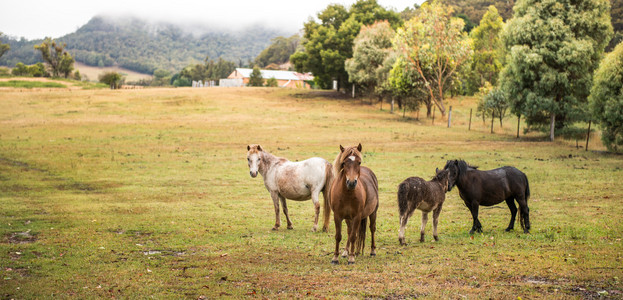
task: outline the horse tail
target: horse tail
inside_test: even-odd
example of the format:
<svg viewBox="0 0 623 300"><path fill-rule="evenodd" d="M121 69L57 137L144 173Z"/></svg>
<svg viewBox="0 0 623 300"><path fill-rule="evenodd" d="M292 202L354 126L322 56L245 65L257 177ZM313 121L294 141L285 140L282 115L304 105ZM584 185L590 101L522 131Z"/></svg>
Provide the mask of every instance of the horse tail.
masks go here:
<svg viewBox="0 0 623 300"><path fill-rule="evenodd" d="M526 182L526 187L524 195L524 199L526 207L527 207L527 203L530 196L530 193L529 182L526 175L522 173ZM524 216L522 208L520 207L519 211L519 215L520 223L522 229L525 233L526 228L525 219L526 216Z"/></svg>
<svg viewBox="0 0 623 300"><path fill-rule="evenodd" d="M325 184L323 188L324 207L323 212L324 221L323 224L323 231L328 231L330 214L331 212L330 199L331 189L334 179L333 170L331 164L327 162L325 168Z"/></svg>
<svg viewBox="0 0 623 300"><path fill-rule="evenodd" d="M407 184L404 182L399 185L398 190L398 194L397 198L400 217L402 217L407 214L408 207L408 203L407 198L408 200L407 194L409 189Z"/></svg>
<svg viewBox="0 0 623 300"><path fill-rule="evenodd" d="M366 233L367 217L366 217L361 220L359 231L356 238L355 243L355 254L358 254L363 255L365 244Z"/></svg>

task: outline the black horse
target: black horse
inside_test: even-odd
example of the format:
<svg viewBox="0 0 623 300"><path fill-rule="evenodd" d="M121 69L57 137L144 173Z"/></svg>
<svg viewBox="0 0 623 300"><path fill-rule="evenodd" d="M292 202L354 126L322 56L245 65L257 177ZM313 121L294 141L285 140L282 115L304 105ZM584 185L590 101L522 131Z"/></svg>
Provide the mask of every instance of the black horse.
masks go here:
<svg viewBox="0 0 623 300"><path fill-rule="evenodd" d="M450 191L455 184L458 187L460 196L464 201L471 213L473 218L473 224L470 234L474 234L474 231L482 232L482 226L478 218L478 214L479 206L493 206L505 200L511 212L511 217L510 222L506 231L513 230L517 211L515 200L518 202L520 210L519 212L520 222L524 233L529 233L530 226L529 217L529 209L527 204L530 194L529 183L526 175L518 169L508 166L486 171L477 170L477 166L471 166L462 160L451 160L446 163L444 168L450 171L450 177L448 191Z"/></svg>

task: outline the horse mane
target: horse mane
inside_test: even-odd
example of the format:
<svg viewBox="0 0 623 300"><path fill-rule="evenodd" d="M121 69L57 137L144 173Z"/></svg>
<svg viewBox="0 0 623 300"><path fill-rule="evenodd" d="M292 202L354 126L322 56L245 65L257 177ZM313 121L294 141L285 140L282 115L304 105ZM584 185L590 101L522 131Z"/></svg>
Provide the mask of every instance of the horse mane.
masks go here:
<svg viewBox="0 0 623 300"><path fill-rule="evenodd" d="M466 173L468 168L477 169L478 169L478 166L474 166L469 164L463 160L457 160L457 164L459 169L459 175L464 174Z"/></svg>
<svg viewBox="0 0 623 300"><path fill-rule="evenodd" d="M335 178L339 177L338 176L342 171L342 164L348 156L353 156L353 155L357 157L362 161L362 153L357 150L357 146L353 146L345 149L337 155L332 166L334 179Z"/></svg>

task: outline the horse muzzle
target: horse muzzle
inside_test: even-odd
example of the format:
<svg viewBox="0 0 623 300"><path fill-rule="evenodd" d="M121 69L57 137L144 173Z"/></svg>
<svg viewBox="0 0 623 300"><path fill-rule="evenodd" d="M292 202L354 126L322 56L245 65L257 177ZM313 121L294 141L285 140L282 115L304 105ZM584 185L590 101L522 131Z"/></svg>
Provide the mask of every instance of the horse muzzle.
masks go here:
<svg viewBox="0 0 623 300"><path fill-rule="evenodd" d="M257 172L250 171L250 175L253 179L254 178L257 176L258 172L256 171Z"/></svg>
<svg viewBox="0 0 623 300"><path fill-rule="evenodd" d="M346 180L346 186L348 190L354 190L358 182L358 180L357 179L350 181L351 180Z"/></svg>

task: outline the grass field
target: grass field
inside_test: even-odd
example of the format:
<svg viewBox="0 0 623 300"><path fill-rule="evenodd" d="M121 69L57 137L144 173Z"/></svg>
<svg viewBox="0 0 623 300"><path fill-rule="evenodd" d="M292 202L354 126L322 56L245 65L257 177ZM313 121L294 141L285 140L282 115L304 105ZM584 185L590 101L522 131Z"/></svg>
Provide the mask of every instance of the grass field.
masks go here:
<svg viewBox="0 0 623 300"><path fill-rule="evenodd" d="M4 299L77 298L366 298L374 299L437 298L487 298L502 299L623 297L623 218L623 156L577 149L574 141L547 142L542 135L533 134L514 139L516 120L509 119L502 130L496 122L495 134L489 134L489 125L475 120L468 132L469 109L476 106L473 98L453 99L453 128L446 128L446 120L404 117L355 100L344 99L329 93L260 88L222 89L177 89L38 91L21 92L5 90L0 93L0 297ZM377 257L359 256L355 265L331 265L335 231L332 224L329 233L311 233L313 214L312 202L287 202L295 229L271 231L274 221L273 205L260 177L250 178L245 158L247 144L258 143L273 154L297 161L316 155L332 161L342 145L352 145L362 142L365 165L371 168L379 178L380 204L377 226ZM510 218L505 204L479 211L484 232L470 237L471 216L455 189L448 194L439 222L439 242L433 242L429 221L425 243L418 243L420 214L416 211L407 230L407 247L398 244L397 184L409 176L429 178L450 159L461 158L484 169L513 164L528 175L532 194L529 201L532 233L504 232ZM589 149L604 150L597 138L593 137Z"/></svg>
<svg viewBox="0 0 623 300"><path fill-rule="evenodd" d="M149 79L153 76L136 72L126 69L118 67L99 67L89 66L81 63L75 62L75 68L79 71L82 76L86 76L89 81L98 81L99 75L108 72L117 72L124 76L126 82L134 82L138 81L142 79Z"/></svg>

